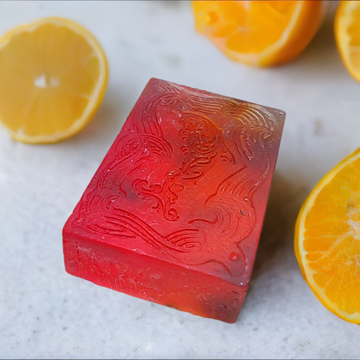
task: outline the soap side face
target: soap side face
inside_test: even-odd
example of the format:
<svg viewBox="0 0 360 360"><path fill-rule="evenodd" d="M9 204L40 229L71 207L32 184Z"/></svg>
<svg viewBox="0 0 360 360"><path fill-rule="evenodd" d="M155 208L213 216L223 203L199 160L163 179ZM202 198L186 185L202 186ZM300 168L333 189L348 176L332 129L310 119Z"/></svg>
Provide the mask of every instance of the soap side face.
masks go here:
<svg viewBox="0 0 360 360"><path fill-rule="evenodd" d="M165 269L170 266L203 275L205 280L212 278L238 288L239 297L234 314L239 311L249 283L276 161L285 116L281 111L155 79L151 79L147 85L115 141L64 228L64 244L69 238L73 247L64 248L65 264L76 261L76 247L81 249L81 239L88 239L103 246L114 247L127 254L135 254L158 260ZM139 293L130 293L146 299ZM79 257L77 262L87 263ZM152 301L163 303L155 297ZM125 286L121 291L128 293ZM182 309L189 311L185 304ZM73 269L72 274L79 276Z"/></svg>

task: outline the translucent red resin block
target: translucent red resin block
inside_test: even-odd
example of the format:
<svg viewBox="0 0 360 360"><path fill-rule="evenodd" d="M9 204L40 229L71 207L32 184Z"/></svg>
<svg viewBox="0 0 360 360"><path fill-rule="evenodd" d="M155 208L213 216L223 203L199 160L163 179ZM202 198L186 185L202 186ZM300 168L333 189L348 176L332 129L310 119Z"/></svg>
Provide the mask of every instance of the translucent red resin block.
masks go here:
<svg viewBox="0 0 360 360"><path fill-rule="evenodd" d="M248 287L254 261L275 165L285 116L282 111L151 78L116 139L66 224L63 231L65 266L68 273L121 292L198 315L232 323L236 321Z"/></svg>

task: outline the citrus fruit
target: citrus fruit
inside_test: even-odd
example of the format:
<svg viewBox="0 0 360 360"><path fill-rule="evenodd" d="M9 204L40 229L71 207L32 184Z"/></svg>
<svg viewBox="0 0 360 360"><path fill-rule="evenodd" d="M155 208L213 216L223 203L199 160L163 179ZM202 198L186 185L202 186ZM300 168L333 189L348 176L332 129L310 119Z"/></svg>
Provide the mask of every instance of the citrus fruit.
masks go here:
<svg viewBox="0 0 360 360"><path fill-rule="evenodd" d="M251 65L264 66L277 65L288 61L294 58L306 47L317 31L322 21L328 4L322 1L192 1L195 18L195 26L197 30L205 35L223 52L231 58Z"/></svg>
<svg viewBox="0 0 360 360"><path fill-rule="evenodd" d="M343 61L347 69L354 78L360 81L360 1L340 1L338 8L336 12L334 27L336 42Z"/></svg>
<svg viewBox="0 0 360 360"><path fill-rule="evenodd" d="M360 325L360 148L345 159L326 175L314 189L302 207L297 219L295 235L295 253L305 279L319 300L331 311L343 319Z"/></svg>
<svg viewBox="0 0 360 360"><path fill-rule="evenodd" d="M106 58L101 47L94 37L88 31L78 24L67 19L50 17L38 20L31 24L15 28L4 35L0 40L0 121L14 138L21 141L31 143L47 143L59 141L68 137L81 130L94 114L100 104L105 92L108 75Z"/></svg>

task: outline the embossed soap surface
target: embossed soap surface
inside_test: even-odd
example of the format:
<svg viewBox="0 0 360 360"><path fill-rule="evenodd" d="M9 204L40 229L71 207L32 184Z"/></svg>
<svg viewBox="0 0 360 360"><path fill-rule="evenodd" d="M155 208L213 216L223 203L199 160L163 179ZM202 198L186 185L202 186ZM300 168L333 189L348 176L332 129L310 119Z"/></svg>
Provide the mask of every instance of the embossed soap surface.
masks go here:
<svg viewBox="0 0 360 360"><path fill-rule="evenodd" d="M66 272L106 287L180 310L231 323L236 321L248 287L254 261L275 165L285 116L281 111L152 78L145 88L116 139L66 224L63 231Z"/></svg>

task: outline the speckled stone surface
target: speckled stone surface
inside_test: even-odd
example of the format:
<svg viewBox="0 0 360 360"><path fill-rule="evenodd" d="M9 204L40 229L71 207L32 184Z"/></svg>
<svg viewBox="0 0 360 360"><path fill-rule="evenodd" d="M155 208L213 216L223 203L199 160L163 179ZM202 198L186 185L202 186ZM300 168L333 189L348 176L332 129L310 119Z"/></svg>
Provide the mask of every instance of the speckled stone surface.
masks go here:
<svg viewBox="0 0 360 360"><path fill-rule="evenodd" d="M303 201L320 178L344 157L359 146L360 84L350 77L343 65L334 43L332 26L333 10L328 15L327 22L299 59L285 66L269 69L255 69L230 61L203 37L194 31L190 3L184 2L0 2L0 34L21 23L51 15L71 18L89 28L102 44L109 60L110 82L103 103L92 122L77 136L55 145L31 146L13 141L1 129L0 139L0 358L358 358L360 354L360 327L343 321L324 308L303 280L293 252L293 229L297 213ZM250 287L237 323L233 325L202 318L127 296L66 274L63 263L61 230L65 222L116 136L144 86L151 76L285 110L287 117L269 204Z"/></svg>

